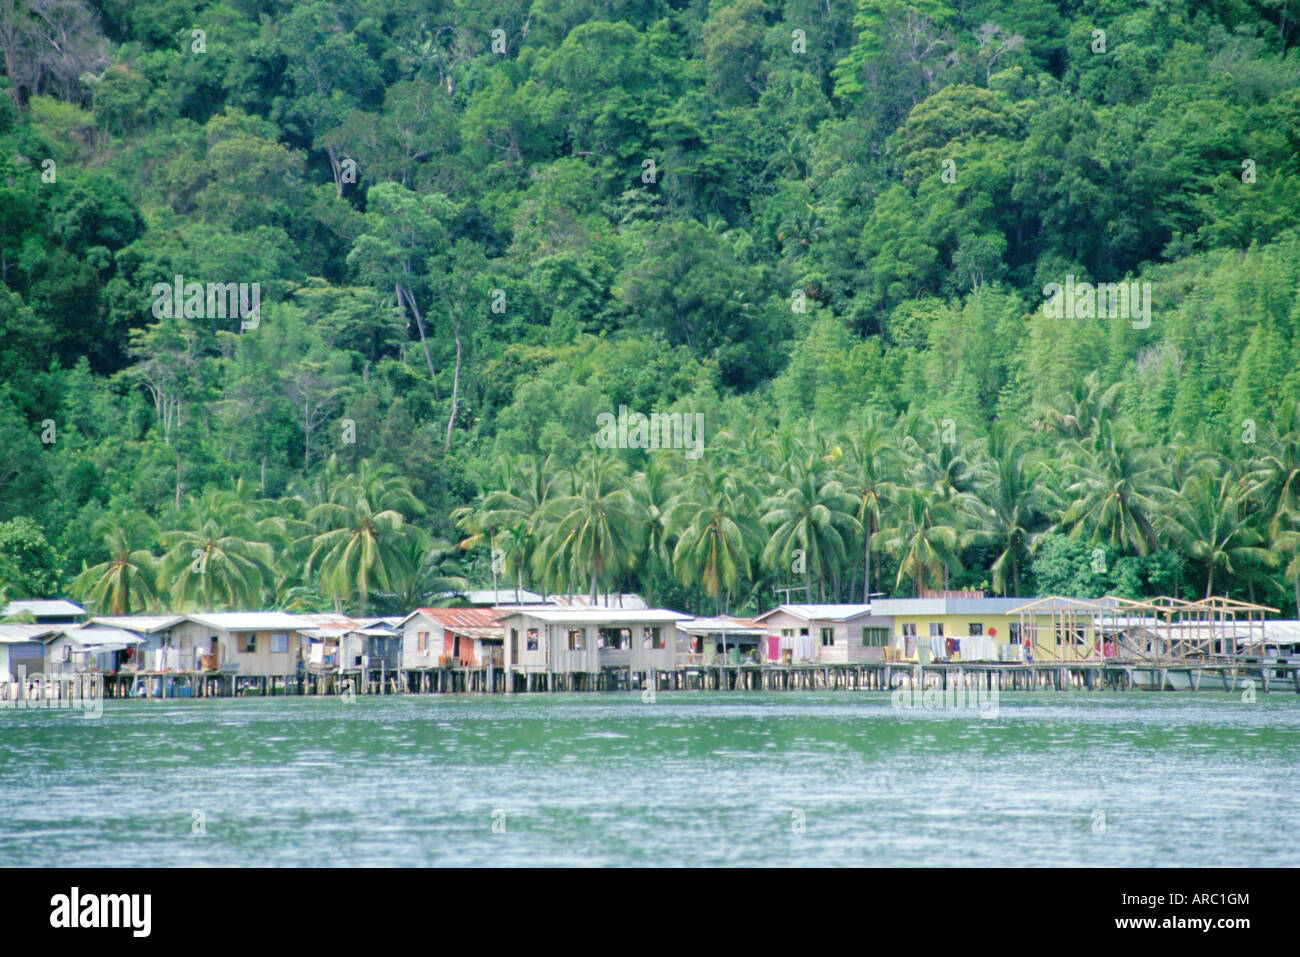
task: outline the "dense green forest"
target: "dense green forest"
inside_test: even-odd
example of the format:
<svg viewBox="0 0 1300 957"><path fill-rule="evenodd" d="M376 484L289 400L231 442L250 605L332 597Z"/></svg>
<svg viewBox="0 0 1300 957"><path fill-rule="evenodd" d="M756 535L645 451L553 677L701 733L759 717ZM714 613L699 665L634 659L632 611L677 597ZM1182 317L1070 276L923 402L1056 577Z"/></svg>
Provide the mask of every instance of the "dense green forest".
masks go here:
<svg viewBox="0 0 1300 957"><path fill-rule="evenodd" d="M1296 611L1300 566L1300 0L909 2L905 0L503 0L307 2L280 0L0 0L0 579L7 597L72 594L100 611L193 606L402 611L468 583L579 591L628 589L689 612L770 607L778 585L820 601L968 586L1008 594L1233 594ZM606 448L598 423L620 411L682 414L704 426L695 449ZM1128 283L1150 295L1150 314L1046 308L1052 287L1087 303L1087 283ZM212 283L256 284L256 310L213 309Z"/></svg>

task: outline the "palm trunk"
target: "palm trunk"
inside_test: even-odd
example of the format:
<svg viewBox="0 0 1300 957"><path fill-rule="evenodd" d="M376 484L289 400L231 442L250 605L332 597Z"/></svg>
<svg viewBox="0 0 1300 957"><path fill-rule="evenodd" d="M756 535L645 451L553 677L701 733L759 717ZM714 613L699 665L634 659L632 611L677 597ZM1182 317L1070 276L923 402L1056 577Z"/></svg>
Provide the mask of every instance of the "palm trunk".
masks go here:
<svg viewBox="0 0 1300 957"><path fill-rule="evenodd" d="M871 558L871 543L872 535L869 524L865 537L864 602L870 604L871 576L872 563Z"/></svg>

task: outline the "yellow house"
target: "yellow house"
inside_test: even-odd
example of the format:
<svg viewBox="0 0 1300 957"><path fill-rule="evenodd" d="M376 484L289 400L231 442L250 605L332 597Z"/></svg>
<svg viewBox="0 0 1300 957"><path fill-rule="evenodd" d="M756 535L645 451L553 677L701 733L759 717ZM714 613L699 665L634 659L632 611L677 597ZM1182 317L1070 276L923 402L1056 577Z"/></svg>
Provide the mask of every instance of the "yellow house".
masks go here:
<svg viewBox="0 0 1300 957"><path fill-rule="evenodd" d="M872 614L891 618L890 659L923 662L935 660L964 661L1032 661L1075 660L1098 656L1096 639L1090 619L1067 623L1072 627L1058 627L1060 620L1046 604L1021 611L1036 600L1022 597L984 597L981 592L938 592L918 598L876 599L871 603Z"/></svg>

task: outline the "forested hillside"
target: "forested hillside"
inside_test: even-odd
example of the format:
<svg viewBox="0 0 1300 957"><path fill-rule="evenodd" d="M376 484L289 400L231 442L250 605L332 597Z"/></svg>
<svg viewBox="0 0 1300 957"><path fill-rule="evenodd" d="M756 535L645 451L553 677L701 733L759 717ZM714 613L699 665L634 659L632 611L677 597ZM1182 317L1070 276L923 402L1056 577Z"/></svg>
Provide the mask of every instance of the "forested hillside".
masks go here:
<svg viewBox="0 0 1300 957"><path fill-rule="evenodd" d="M466 582L577 590L625 588L687 611L770 607L777 585L826 601L947 586L1011 593L1234 595L1295 611L1300 576L1300 0L1097 2L890 0L535 0L292 2L285 0L0 0L0 579L8 596L72 594L101 611L196 606L405 610ZM678 412L704 427L696 448L640 449L636 431L599 443L599 417ZM215 310L210 284L257 284L254 298ZM1097 283L1125 284L1127 312L1087 298Z"/></svg>

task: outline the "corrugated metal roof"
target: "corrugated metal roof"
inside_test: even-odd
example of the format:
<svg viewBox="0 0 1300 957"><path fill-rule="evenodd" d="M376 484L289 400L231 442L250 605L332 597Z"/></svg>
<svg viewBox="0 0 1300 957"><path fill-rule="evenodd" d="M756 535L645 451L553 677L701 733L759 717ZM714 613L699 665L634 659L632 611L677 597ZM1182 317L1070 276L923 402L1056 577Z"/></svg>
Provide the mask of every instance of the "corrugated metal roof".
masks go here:
<svg viewBox="0 0 1300 957"><path fill-rule="evenodd" d="M106 627L95 627L93 628L70 628L63 631L64 635L77 644L88 647L106 646L122 647L141 644L143 640L137 635L125 630Z"/></svg>
<svg viewBox="0 0 1300 957"><path fill-rule="evenodd" d="M983 615L1011 614L1032 600L1019 597L946 598L883 598L873 601L871 607L875 614L887 616L906 615L935 615L958 614ZM1045 615L1049 609L1045 608L1040 611Z"/></svg>
<svg viewBox="0 0 1300 957"><path fill-rule="evenodd" d="M8 603L0 614L5 617L27 611L38 617L77 617L85 615L85 609L74 603L66 600L33 599L29 600L13 600Z"/></svg>
<svg viewBox="0 0 1300 957"><path fill-rule="evenodd" d="M1300 642L1300 621L1294 620L1272 620L1264 622L1264 630L1267 640L1286 642Z"/></svg>
<svg viewBox="0 0 1300 957"><path fill-rule="evenodd" d="M810 621L818 620L839 621L871 614L873 605L865 604L783 604L759 616L754 620L761 622L780 610L799 618Z"/></svg>
<svg viewBox="0 0 1300 957"><path fill-rule="evenodd" d="M540 603L546 601L542 595L525 589L500 588L495 590L491 589L473 589L458 593L444 593L441 597L450 597L459 596L463 597L472 604L483 606L493 606L505 603Z"/></svg>
<svg viewBox="0 0 1300 957"><path fill-rule="evenodd" d="M7 643L19 643L40 640L47 636L60 633L61 629L56 626L28 623L6 623L0 625L0 642Z"/></svg>
<svg viewBox="0 0 1300 957"><path fill-rule="evenodd" d="M309 623L301 621L298 616L280 612L205 612L186 615L189 620L223 631L299 631L313 627Z"/></svg>
<svg viewBox="0 0 1300 957"><path fill-rule="evenodd" d="M90 624L124 629L141 634L148 634L166 631L182 623L186 620L184 615L132 615L130 616L96 616L91 619Z"/></svg>
<svg viewBox="0 0 1300 957"><path fill-rule="evenodd" d="M503 619L511 615L522 614L548 623L597 624L609 623L614 624L661 622L676 622L692 617L685 614L662 609L575 608L529 607L530 608L498 609L497 614Z"/></svg>
<svg viewBox="0 0 1300 957"><path fill-rule="evenodd" d="M688 619L677 624L680 629L690 634L704 635L709 634L734 634L763 635L766 630L759 621L752 619L744 619L727 616Z"/></svg>
<svg viewBox="0 0 1300 957"><path fill-rule="evenodd" d="M603 608L631 610L645 610L649 607L642 597L633 593L610 594L598 593L594 603L588 594L549 595L543 600L547 603L555 606L569 608Z"/></svg>
<svg viewBox="0 0 1300 957"><path fill-rule="evenodd" d="M299 630L314 637L338 637L362 629L370 623L373 619L358 619L339 613L301 613L292 616L300 621Z"/></svg>
<svg viewBox="0 0 1300 957"><path fill-rule="evenodd" d="M417 612L447 630L467 637L489 639L500 638L505 634L503 628L497 621L500 612L494 608L426 608L418 608Z"/></svg>

